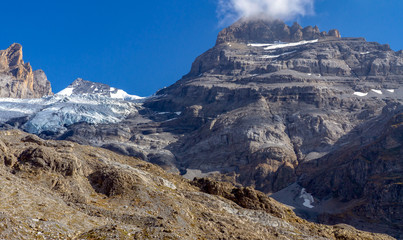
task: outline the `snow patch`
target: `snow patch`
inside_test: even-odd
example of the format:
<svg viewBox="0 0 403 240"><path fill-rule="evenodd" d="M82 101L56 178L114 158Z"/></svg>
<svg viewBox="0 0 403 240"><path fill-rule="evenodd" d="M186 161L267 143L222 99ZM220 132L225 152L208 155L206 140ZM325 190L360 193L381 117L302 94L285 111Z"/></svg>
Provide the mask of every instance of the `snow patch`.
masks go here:
<svg viewBox="0 0 403 240"><path fill-rule="evenodd" d="M70 87L68 87L64 89L57 93L56 95L67 96L71 96L73 93L74 88Z"/></svg>
<svg viewBox="0 0 403 240"><path fill-rule="evenodd" d="M264 55L259 58L264 59L268 59L277 58L281 56L282 55Z"/></svg>
<svg viewBox="0 0 403 240"><path fill-rule="evenodd" d="M116 99L124 99L126 95L127 96L128 94L124 91L119 89L116 93L112 93L111 91L110 96L110 97Z"/></svg>
<svg viewBox="0 0 403 240"><path fill-rule="evenodd" d="M312 195L308 193L307 193L305 188L303 188L301 189L300 198L301 198L305 199L304 200L304 201L303 205L308 208L313 208L315 207L311 204L314 202L314 199Z"/></svg>
<svg viewBox="0 0 403 240"><path fill-rule="evenodd" d="M156 114L161 115L169 114L172 112L159 112ZM174 114L179 115L177 116L181 115L182 112L174 112Z"/></svg>
<svg viewBox="0 0 403 240"><path fill-rule="evenodd" d="M396 91L393 89L388 89L385 91L391 92L389 93L394 93Z"/></svg>
<svg viewBox="0 0 403 240"><path fill-rule="evenodd" d="M251 43L253 44L248 44L248 46L257 47L265 47L273 45L274 44L267 44L255 43Z"/></svg>
<svg viewBox="0 0 403 240"><path fill-rule="evenodd" d="M318 39L314 39L316 40L304 41L290 43L286 43L280 42L272 44L257 43L253 43L247 45L249 46L256 47L264 47L265 50L271 50L284 48L288 47L292 47L309 44L318 42Z"/></svg>
<svg viewBox="0 0 403 240"><path fill-rule="evenodd" d="M378 94L382 95L382 91L380 90L372 89L370 90Z"/></svg>
<svg viewBox="0 0 403 240"><path fill-rule="evenodd" d="M290 51L292 52L288 52L277 55L264 55L259 58L265 59L268 59L277 58L281 56L288 55L293 53L297 51Z"/></svg>
<svg viewBox="0 0 403 240"><path fill-rule="evenodd" d="M363 97L368 95L368 93L359 92L355 92L352 94L358 96Z"/></svg>
<svg viewBox="0 0 403 240"><path fill-rule="evenodd" d="M120 89L117 89L117 90L114 88L113 88L114 90L112 90L117 92L113 92L110 93L110 97L114 99L134 100L142 100L146 98L144 97L140 97L136 95L131 95L124 91Z"/></svg>

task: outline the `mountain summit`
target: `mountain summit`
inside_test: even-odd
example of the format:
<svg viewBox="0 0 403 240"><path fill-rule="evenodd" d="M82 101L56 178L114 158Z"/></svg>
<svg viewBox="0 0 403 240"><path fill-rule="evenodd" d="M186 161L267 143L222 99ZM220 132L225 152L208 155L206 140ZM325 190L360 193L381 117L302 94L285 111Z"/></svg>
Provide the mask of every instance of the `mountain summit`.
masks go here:
<svg viewBox="0 0 403 240"><path fill-rule="evenodd" d="M45 74L42 70L33 71L29 63L24 63L23 58L22 45L15 43L8 48L0 51L0 97L21 98L36 98L49 95L52 95L51 86Z"/></svg>
<svg viewBox="0 0 403 240"><path fill-rule="evenodd" d="M120 89L115 88L110 86L106 84L89 81L84 80L80 78L78 78L66 88L56 94L60 95L69 96L73 94L78 95L87 94L91 94L108 97L113 98L131 100L140 100L144 98L135 95L131 95Z"/></svg>
<svg viewBox="0 0 403 240"><path fill-rule="evenodd" d="M219 34L216 43L217 45L228 42L245 43L272 43L276 41L287 42L296 42L304 40L312 40L322 38L340 38L341 36L338 30L334 29L327 32L321 32L317 26L308 26L303 28L296 22L291 26L286 25L282 20L252 20L243 18L227 28L223 29Z"/></svg>

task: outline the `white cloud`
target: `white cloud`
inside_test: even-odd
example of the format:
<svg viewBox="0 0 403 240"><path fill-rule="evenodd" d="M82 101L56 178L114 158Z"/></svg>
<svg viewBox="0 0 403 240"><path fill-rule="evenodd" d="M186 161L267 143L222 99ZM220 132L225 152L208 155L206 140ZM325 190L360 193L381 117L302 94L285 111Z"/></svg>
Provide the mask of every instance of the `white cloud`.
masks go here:
<svg viewBox="0 0 403 240"><path fill-rule="evenodd" d="M217 12L219 19L223 22L233 21L241 17L246 17L250 18L255 17L263 18L274 19L290 20L298 16L302 16L314 13L313 11L314 0L218 0L218 7Z"/></svg>

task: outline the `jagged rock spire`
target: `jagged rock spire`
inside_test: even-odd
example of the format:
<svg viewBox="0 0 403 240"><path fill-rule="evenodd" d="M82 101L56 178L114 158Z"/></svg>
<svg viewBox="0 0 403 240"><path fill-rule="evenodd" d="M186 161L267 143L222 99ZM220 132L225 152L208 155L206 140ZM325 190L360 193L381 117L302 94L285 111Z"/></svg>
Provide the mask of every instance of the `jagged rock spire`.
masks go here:
<svg viewBox="0 0 403 240"><path fill-rule="evenodd" d="M14 43L5 50L0 50L0 97L27 98L34 98L52 94L51 86L46 76L42 70L34 71L29 63L24 63L22 47L19 43Z"/></svg>

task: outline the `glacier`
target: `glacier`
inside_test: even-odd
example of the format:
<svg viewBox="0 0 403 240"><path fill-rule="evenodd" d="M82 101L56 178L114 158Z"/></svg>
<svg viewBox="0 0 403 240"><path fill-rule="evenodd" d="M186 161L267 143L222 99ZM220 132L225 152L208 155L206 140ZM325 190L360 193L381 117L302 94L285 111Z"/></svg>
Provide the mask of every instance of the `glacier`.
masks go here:
<svg viewBox="0 0 403 240"><path fill-rule="evenodd" d="M26 122L22 125L22 129L30 133L37 134L44 132L62 132L66 130L66 126L81 122L93 124L114 123L121 121L128 116L134 114L138 114L138 109L142 104L144 98L117 98L95 94L70 94L71 90L66 88L62 93L37 99L22 99L0 98L0 123L6 123L18 118L27 118Z"/></svg>

